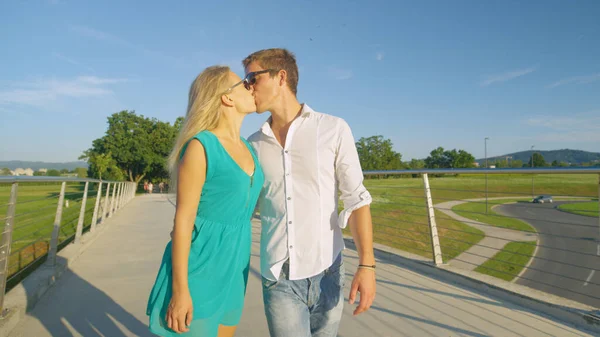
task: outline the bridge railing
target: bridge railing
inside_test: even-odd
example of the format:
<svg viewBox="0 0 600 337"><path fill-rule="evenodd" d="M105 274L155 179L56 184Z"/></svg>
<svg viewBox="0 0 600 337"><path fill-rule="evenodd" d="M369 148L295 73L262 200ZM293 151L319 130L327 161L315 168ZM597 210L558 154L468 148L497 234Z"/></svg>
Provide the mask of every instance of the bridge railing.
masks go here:
<svg viewBox="0 0 600 337"><path fill-rule="evenodd" d="M600 168L541 169L432 169L365 172L365 183L373 198L371 209L373 220L375 242L430 259L437 266L447 265L485 275L515 283L595 307L600 309L600 214L598 200L600 193ZM547 198L534 201L539 195Z"/></svg>
<svg viewBox="0 0 600 337"><path fill-rule="evenodd" d="M0 212L6 211L5 216L0 215L2 230L0 241L0 315L4 314L4 296L7 290L17 284L34 269L44 264L54 267L57 252L71 242L78 244L84 232L93 231L134 197L136 184L132 182L56 177L1 176L0 180Z"/></svg>

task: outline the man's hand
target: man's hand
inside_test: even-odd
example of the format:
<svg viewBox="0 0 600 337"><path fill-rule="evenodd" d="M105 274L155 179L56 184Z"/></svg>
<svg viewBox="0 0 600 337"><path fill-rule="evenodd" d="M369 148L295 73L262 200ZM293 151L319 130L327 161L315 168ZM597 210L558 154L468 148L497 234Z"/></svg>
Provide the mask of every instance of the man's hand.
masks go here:
<svg viewBox="0 0 600 337"><path fill-rule="evenodd" d="M375 270L363 268L358 268L353 279L349 296L349 303L354 304L356 299L357 291L360 293L360 302L356 309L354 310L353 315L357 315L369 309L374 301L376 292L376 287Z"/></svg>

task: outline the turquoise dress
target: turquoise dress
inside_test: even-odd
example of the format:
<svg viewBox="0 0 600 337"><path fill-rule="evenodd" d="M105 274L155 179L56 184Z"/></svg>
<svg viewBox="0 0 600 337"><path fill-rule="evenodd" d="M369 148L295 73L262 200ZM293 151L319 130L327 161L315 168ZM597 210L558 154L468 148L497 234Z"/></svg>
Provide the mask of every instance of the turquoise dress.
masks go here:
<svg viewBox="0 0 600 337"><path fill-rule="evenodd" d="M167 244L154 286L150 294L147 307L150 331L161 336L185 336L204 337L217 336L219 324L230 326L238 324L242 314L249 270L251 247L251 218L264 181L264 176L255 153L249 143L242 138L252 154L255 167L253 175L249 176L229 155L216 136L211 131L203 131L194 136L204 145L207 161L206 179L202 191L193 230L189 257L188 282L193 304L193 320L187 333L178 334L169 329L165 319L167 310L172 294L172 241ZM182 150L182 157L188 144Z"/></svg>

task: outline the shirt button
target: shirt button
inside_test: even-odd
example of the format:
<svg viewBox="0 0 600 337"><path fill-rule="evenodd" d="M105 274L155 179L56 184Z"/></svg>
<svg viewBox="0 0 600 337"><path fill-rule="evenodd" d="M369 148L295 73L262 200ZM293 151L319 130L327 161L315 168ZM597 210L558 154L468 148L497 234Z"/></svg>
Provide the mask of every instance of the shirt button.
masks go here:
<svg viewBox="0 0 600 337"><path fill-rule="evenodd" d="M288 150L285 150L286 155L288 152Z"/></svg>
<svg viewBox="0 0 600 337"><path fill-rule="evenodd" d="M288 247L291 249L293 249L293 246L291 245Z"/></svg>
<svg viewBox="0 0 600 337"><path fill-rule="evenodd" d="M287 200L291 200L291 197L288 197Z"/></svg>
<svg viewBox="0 0 600 337"><path fill-rule="evenodd" d="M290 224L292 224L292 221L287 222Z"/></svg>

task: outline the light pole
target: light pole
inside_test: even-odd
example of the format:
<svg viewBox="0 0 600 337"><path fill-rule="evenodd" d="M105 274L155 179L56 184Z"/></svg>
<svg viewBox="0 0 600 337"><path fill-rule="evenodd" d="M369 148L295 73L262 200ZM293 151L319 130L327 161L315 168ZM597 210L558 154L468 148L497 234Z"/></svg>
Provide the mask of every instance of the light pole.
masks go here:
<svg viewBox="0 0 600 337"><path fill-rule="evenodd" d="M485 167L486 171L485 176L485 189L486 207L486 214L488 214L488 191L487 172L488 168L487 151L487 141L489 138L490 137L485 137L484 141L485 147Z"/></svg>
<svg viewBox="0 0 600 337"><path fill-rule="evenodd" d="M534 150L534 145L532 145L531 148L532 152L531 159L531 167L533 170L534 166L534 155L533 148ZM532 171L532 198L535 198L534 193L534 175Z"/></svg>

